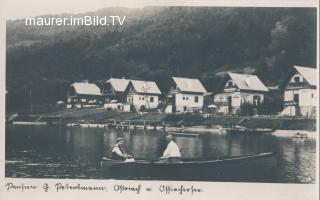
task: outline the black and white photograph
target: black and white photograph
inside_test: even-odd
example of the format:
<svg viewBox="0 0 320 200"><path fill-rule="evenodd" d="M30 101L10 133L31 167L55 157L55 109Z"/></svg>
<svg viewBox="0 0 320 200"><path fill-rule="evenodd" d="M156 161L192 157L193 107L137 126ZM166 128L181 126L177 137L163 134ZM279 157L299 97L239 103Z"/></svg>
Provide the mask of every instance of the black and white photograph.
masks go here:
<svg viewBox="0 0 320 200"><path fill-rule="evenodd" d="M5 178L16 180L27 180L32 179L71 180L163 181L167 183L179 181L213 183L267 183L293 185L315 185L318 181L318 118L319 92L317 39L318 11L316 7L195 6L191 5L157 6L145 4L94 7L81 10L59 11L49 8L42 12L11 12L7 14L5 34L5 126L4 168Z"/></svg>

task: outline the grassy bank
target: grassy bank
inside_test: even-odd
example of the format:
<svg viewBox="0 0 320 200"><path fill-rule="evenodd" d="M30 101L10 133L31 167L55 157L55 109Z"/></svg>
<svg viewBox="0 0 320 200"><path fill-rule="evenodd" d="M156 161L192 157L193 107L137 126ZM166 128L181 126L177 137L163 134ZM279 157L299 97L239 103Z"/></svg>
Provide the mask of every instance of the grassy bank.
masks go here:
<svg viewBox="0 0 320 200"><path fill-rule="evenodd" d="M298 129L305 130L316 130L316 119L304 118L287 118L275 116L244 117L236 116L214 116L207 118L204 117L200 114L194 114L190 113L182 114L149 113L142 113L124 112L107 110L102 108L87 108L85 109L61 109L46 113L42 113L37 115L29 115L21 114L14 120L19 121L58 121L64 123L107 123L114 120L119 121L130 120L131 124L135 124L137 125L144 124L151 125L156 124L161 126L164 121L167 126L178 126L182 125L187 126L205 126L209 127L215 125L225 126L238 124L244 126L254 128L268 128L275 129L298 130Z"/></svg>

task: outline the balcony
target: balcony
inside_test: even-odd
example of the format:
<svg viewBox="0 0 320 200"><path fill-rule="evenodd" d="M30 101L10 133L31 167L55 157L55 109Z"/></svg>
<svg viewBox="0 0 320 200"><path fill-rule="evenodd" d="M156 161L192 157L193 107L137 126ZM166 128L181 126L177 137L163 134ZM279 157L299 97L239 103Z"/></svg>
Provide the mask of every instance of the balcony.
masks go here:
<svg viewBox="0 0 320 200"><path fill-rule="evenodd" d="M217 106L218 107L224 106L228 106L228 102L214 102L213 104Z"/></svg>
<svg viewBox="0 0 320 200"><path fill-rule="evenodd" d="M287 106L296 106L299 104L293 100L289 101L284 101L284 105Z"/></svg>
<svg viewBox="0 0 320 200"><path fill-rule="evenodd" d="M299 89L307 88L311 87L307 84L309 83L303 82L291 82L293 83L289 83L286 87L286 89Z"/></svg>

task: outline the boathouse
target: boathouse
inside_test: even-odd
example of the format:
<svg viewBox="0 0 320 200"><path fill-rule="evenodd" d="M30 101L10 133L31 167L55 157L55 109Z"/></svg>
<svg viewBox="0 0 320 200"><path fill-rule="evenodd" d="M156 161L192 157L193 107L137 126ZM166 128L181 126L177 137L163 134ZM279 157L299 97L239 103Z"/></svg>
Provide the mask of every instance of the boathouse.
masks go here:
<svg viewBox="0 0 320 200"><path fill-rule="evenodd" d="M125 92L126 88L127 88L130 81L129 79L121 78L122 79L116 78L111 78L105 82L103 86L103 90L102 94L106 103L110 103L112 101L116 101L120 103L125 103L127 99L127 96Z"/></svg>
<svg viewBox="0 0 320 200"><path fill-rule="evenodd" d="M176 77L172 77L172 81L171 85L172 85L168 93L167 98L167 104L165 110L166 113L185 112L190 112L202 110L204 101L204 96L207 92L203 85L202 84L198 79L186 78Z"/></svg>
<svg viewBox="0 0 320 200"><path fill-rule="evenodd" d="M226 114L238 114L241 110L239 109L245 105L251 105L256 113L259 106L264 100L264 96L268 91L268 89L256 75L241 74L235 73L227 73L224 80L223 85L220 92L214 94L213 103L218 107L218 112Z"/></svg>
<svg viewBox="0 0 320 200"><path fill-rule="evenodd" d="M283 93L284 105L284 109L281 113L282 116L316 116L316 107L318 102L317 99L317 69L313 68L297 66L293 66L293 67L288 76L283 86L284 91Z"/></svg>
<svg viewBox="0 0 320 200"><path fill-rule="evenodd" d="M152 109L157 109L159 104L159 98L161 94L161 92L157 85L154 81L131 80L128 85L125 92L126 92L127 96L127 105L130 106L130 111L146 111ZM127 110L126 107L125 110Z"/></svg>
<svg viewBox="0 0 320 200"><path fill-rule="evenodd" d="M90 107L94 107L102 105L103 101L101 92L99 87L95 84L85 81L83 82L76 82L71 85L67 92L67 108L79 108Z"/></svg>

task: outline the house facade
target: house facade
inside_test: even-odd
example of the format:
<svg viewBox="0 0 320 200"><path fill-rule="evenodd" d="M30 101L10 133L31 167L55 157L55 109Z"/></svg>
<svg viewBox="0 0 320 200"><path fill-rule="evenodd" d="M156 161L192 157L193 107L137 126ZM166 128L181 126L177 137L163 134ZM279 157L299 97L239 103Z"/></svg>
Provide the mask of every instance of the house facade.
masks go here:
<svg viewBox="0 0 320 200"><path fill-rule="evenodd" d="M246 104L253 106L256 110L260 104L263 103L266 92L268 92L268 88L264 85L258 77L254 75L241 74L233 73L227 73L225 77L225 81L224 82L222 91L218 93L214 94L213 101L214 105L216 105L218 109L218 112L226 114L236 114L240 112L240 107Z"/></svg>
<svg viewBox="0 0 320 200"><path fill-rule="evenodd" d="M149 81L131 80L128 85L126 89L127 99L127 105L130 106L130 111L140 111L159 108L158 107L159 103L159 98L161 94L161 92L157 85L154 81Z"/></svg>
<svg viewBox="0 0 320 200"><path fill-rule="evenodd" d="M305 67L298 66L294 66L289 75L284 87L283 100L284 98L284 109L281 113L282 116L316 116L317 96L317 69Z"/></svg>
<svg viewBox="0 0 320 200"><path fill-rule="evenodd" d="M96 107L102 105L103 101L102 95L99 87L95 84L90 83L86 82L76 82L69 86L70 87L67 92L67 108L77 108L92 107Z"/></svg>
<svg viewBox="0 0 320 200"><path fill-rule="evenodd" d="M198 110L202 110L204 102L204 96L207 92L200 81L197 79L186 78L176 77L172 77L172 84L171 88L168 93L167 98L167 105L165 109L166 114L167 113L186 112L190 112Z"/></svg>
<svg viewBox="0 0 320 200"><path fill-rule="evenodd" d="M113 100L115 100L120 103L125 103L127 99L126 88L127 88L130 81L129 79L121 78L122 79L116 78L110 78L110 79L106 81L103 87L103 91L102 93L104 98L104 102L106 103L110 103Z"/></svg>

